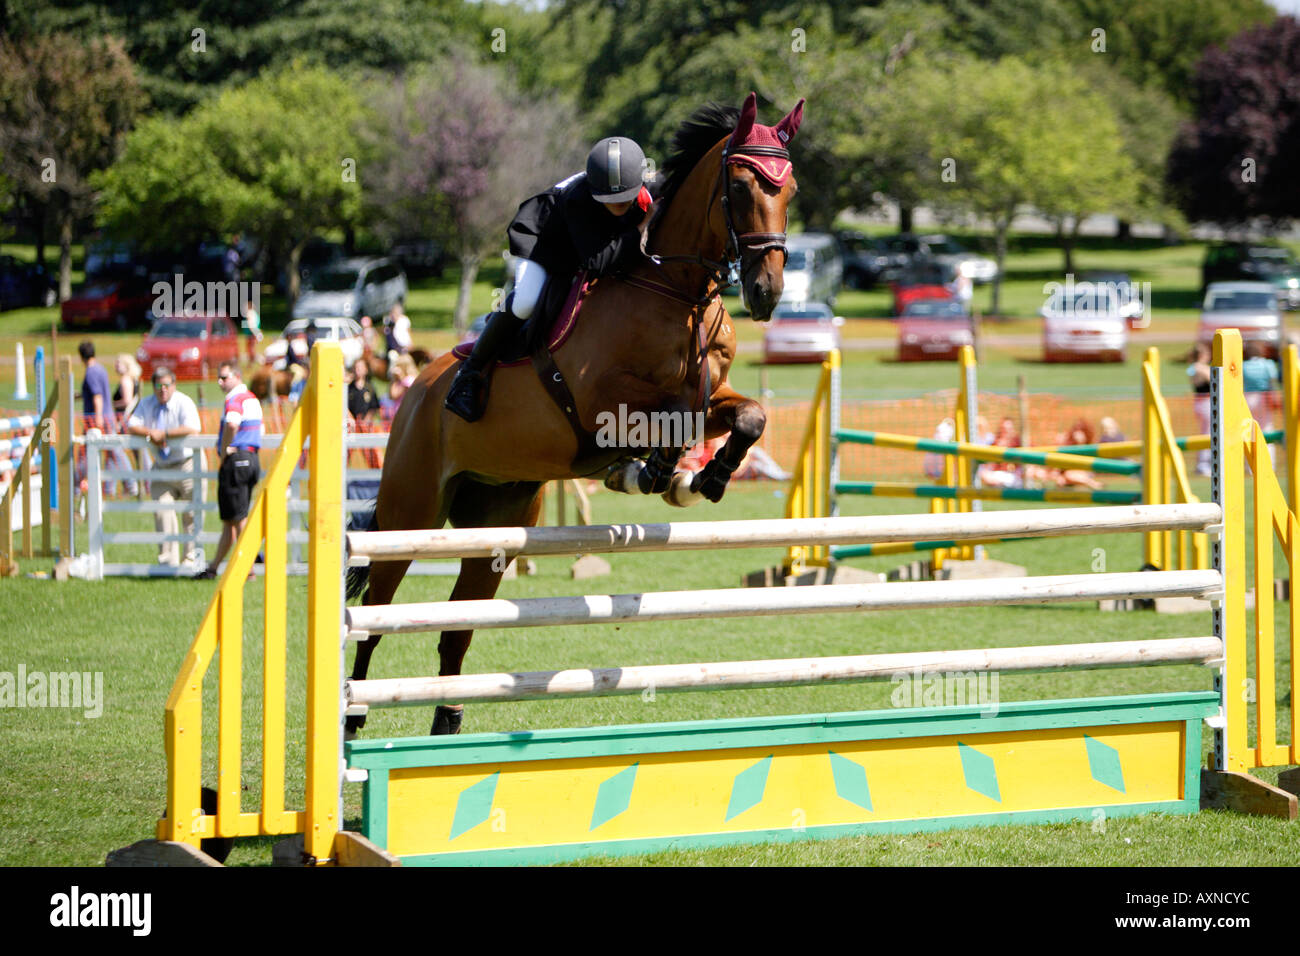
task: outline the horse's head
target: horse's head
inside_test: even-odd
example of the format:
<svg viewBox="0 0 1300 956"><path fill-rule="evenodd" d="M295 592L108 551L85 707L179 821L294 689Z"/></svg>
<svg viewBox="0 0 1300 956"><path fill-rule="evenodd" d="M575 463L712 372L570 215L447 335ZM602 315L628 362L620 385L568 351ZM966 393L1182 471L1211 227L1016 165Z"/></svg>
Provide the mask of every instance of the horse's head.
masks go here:
<svg viewBox="0 0 1300 956"><path fill-rule="evenodd" d="M737 127L724 147L720 211L727 238L727 254L741 259L741 288L752 317L760 322L769 319L782 292L786 250L787 206L797 190L787 147L802 123L803 99L773 128L756 123L756 95L751 92L744 102Z"/></svg>

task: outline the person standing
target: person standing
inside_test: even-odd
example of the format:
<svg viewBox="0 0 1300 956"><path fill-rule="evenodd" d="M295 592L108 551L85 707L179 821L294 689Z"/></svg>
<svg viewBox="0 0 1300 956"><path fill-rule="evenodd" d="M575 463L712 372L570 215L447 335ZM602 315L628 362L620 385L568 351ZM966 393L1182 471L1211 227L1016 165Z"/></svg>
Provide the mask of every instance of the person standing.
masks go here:
<svg viewBox="0 0 1300 956"><path fill-rule="evenodd" d="M86 339L78 345L78 351L85 368L81 390L83 409L83 431L88 436L112 435L117 432L112 392L107 370L97 361L94 343ZM128 471L131 465L123 450L119 448L110 448L107 453L111 467ZM128 480L124 482L128 496L138 492L135 480ZM103 484L103 496L110 496L116 482L106 480Z"/></svg>
<svg viewBox="0 0 1300 956"><path fill-rule="evenodd" d="M406 355L412 346L409 318L403 310L402 303L398 302L394 304L387 317L385 323L386 335L389 352L395 352L399 355Z"/></svg>
<svg viewBox="0 0 1300 956"><path fill-rule="evenodd" d="M365 430L365 425L380 408L380 401L369 380L369 367L365 358L358 358L353 366L353 378L348 388L347 399L348 411L361 430Z"/></svg>
<svg viewBox="0 0 1300 956"><path fill-rule="evenodd" d="M1275 391L1280 381L1280 374L1277 362L1267 356L1265 347L1260 342L1248 342L1245 346L1241 373L1246 402L1253 418L1265 433L1272 428ZM1268 450L1271 462L1275 460L1275 450L1273 445L1269 445Z"/></svg>
<svg viewBox="0 0 1300 956"><path fill-rule="evenodd" d="M1197 420L1199 434L1210 434L1212 374L1210 346L1206 343L1197 343L1194 348L1192 359L1186 370L1193 393L1193 410ZM1197 459L1196 474L1200 476L1211 476L1212 452L1209 448L1199 451Z"/></svg>
<svg viewBox="0 0 1300 956"><path fill-rule="evenodd" d="M260 316L252 300L245 302L243 326L247 337L246 346L249 365L256 363L256 345L261 342L263 337L260 327Z"/></svg>
<svg viewBox="0 0 1300 956"><path fill-rule="evenodd" d="M199 433L201 425L197 408L193 400L177 390L174 373L164 365L153 370L152 380L154 394L141 400L127 422L127 432L150 439L154 468L165 473L151 479L151 499L167 506L192 501L194 464L189 450L180 447L178 440ZM180 513L187 538L185 564L198 564L198 548L194 539L195 521L193 509L186 508ZM167 507L154 513L155 531L173 537L179 533L176 509ZM158 563L174 566L179 564L179 541L161 541L158 548Z"/></svg>
<svg viewBox="0 0 1300 956"><path fill-rule="evenodd" d="M204 570L196 575L196 579L214 579L220 564L246 526L252 492L260 478L259 452L262 439L263 416L259 401L243 383L236 361L225 361L219 367L218 383L225 395L222 420L217 440L220 463L218 473L218 508L223 527L214 559Z"/></svg>

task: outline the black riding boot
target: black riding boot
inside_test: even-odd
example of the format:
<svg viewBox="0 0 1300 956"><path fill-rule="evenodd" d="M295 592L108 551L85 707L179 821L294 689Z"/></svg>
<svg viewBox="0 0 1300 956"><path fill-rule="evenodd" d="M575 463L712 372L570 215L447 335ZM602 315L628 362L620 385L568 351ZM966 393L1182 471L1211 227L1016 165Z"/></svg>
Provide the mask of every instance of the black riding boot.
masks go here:
<svg viewBox="0 0 1300 956"><path fill-rule="evenodd" d="M509 312L497 312L490 317L483 332L474 344L471 354L463 361L444 402L446 408L469 422L477 421L483 414L486 407L492 366L504 343L518 328L518 320Z"/></svg>

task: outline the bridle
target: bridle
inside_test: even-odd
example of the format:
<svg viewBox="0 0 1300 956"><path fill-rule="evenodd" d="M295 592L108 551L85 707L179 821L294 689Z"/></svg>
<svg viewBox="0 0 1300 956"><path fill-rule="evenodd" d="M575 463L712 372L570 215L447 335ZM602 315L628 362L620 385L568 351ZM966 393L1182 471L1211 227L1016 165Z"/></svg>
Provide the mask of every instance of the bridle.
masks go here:
<svg viewBox="0 0 1300 956"><path fill-rule="evenodd" d="M705 303L732 285L743 282L744 276L770 251L778 249L783 253L783 262L788 261L787 232L761 232L737 233L734 223L729 198L730 177L727 171L731 156L750 156L773 157L789 160L789 152L786 148L757 144L732 147L729 142L723 149L718 175L711 190L708 208L712 208L715 198L720 197L728 237L724 250L725 261L711 260L698 253L694 255L647 256L656 265L674 262L687 262L701 266L708 271L704 292L698 300L680 296L696 304ZM710 285L717 286L710 292Z"/></svg>

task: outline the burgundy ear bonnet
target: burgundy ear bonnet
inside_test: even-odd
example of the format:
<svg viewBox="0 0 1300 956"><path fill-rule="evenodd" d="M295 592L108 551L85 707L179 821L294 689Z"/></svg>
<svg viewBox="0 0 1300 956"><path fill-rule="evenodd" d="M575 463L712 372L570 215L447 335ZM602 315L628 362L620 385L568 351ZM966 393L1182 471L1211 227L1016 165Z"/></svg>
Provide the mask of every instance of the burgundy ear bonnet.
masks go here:
<svg viewBox="0 0 1300 956"><path fill-rule="evenodd" d="M753 169L775 186L783 186L790 177L792 165L786 152L801 123L805 100L801 98L792 110L774 128L756 123L757 106L756 94L751 92L744 102L738 124L727 145L727 162L743 164ZM735 152L746 147L759 147L752 152Z"/></svg>

